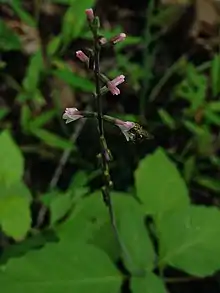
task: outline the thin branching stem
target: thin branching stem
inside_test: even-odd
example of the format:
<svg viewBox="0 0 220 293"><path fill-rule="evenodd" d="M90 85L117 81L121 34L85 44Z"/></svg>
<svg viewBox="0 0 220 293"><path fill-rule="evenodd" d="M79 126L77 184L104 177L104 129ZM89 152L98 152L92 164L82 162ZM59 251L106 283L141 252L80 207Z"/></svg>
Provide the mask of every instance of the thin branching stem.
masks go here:
<svg viewBox="0 0 220 293"><path fill-rule="evenodd" d="M93 32L94 40L94 73L96 89L95 96L96 101L97 111L96 117L98 121L98 126L100 143L101 153L100 159L101 159L102 172L104 181L104 186L102 187L102 191L103 199L108 209L110 217L110 221L117 241L122 252L127 261L134 266L132 259L126 247L121 239L120 235L118 231L110 193L112 187L112 183L109 171L109 167L108 160L106 154L108 153L108 149L105 137L104 129L103 124L103 120L109 116L103 117L102 106L102 99L100 81L100 46L98 37L97 32ZM139 275L143 273L138 268L135 273Z"/></svg>

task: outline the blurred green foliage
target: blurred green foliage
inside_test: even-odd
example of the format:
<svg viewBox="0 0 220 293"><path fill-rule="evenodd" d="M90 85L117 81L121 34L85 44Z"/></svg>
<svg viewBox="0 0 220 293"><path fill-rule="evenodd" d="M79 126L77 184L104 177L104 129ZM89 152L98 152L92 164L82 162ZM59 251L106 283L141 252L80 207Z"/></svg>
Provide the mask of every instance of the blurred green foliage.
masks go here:
<svg viewBox="0 0 220 293"><path fill-rule="evenodd" d="M168 69L152 88L151 85L159 35L151 33L152 25L162 27L174 12L168 8L164 10L155 10L153 4L148 13L148 22L145 29L146 33L143 37L129 37L115 49L117 65L107 73L112 77L123 72L127 75L133 90L140 93L140 115L147 104L153 103L165 84L175 73L180 79L171 89L167 100L171 103L181 100L185 101L187 106L182 107L180 113L170 113L168 107L158 107L155 131L158 124L173 132L183 130L187 132L188 138L181 150L157 147L152 154L143 157L134 171L134 185L129 192L112 191L113 203L120 235L131 259L121 253L112 230L108 213L102 201L100 190L91 191L90 183L92 175L85 171L75 173L70 184L64 192L55 187L51 190L49 184L47 192L39 192L35 195L25 181L27 151L36 152L40 155L47 150L50 155L60 156L61 151L75 152L73 158L78 156L77 145L69 139L69 134L66 128L59 132L50 125L61 123L62 111L56 94L51 109L46 108L47 102L44 95L42 81L54 78L64 81L75 94L78 90L88 94L94 90L94 83L81 72L73 72L72 67L62 59L62 54L74 40L81 38L89 42L92 38L85 30L84 10L94 5L95 0L53 0L54 3L67 5L59 34L52 37L48 43L29 56L23 79L20 83L5 70L7 64L1 63L1 76L7 86L15 91L15 105L20 108L18 122L23 136L33 140L33 145L19 145L13 137L15 125L11 118L14 107L2 106L0 110L1 131L0 138L0 217L1 234L6 244L2 252L2 266L0 272L0 283L5 293L18 292L26 293L43 291L44 293L77 292L117 293L125 280L130 280L129 287L132 293L142 293L147 292L162 293L167 292L166 285L167 280L163 275L165 269L172 267L193 276L202 277L210 276L220 269L220 261L217 256L220 251L220 211L215 207L198 206L192 203L190 195L192 183L219 196L220 186L217 172L211 175L203 170L220 168L220 161L218 153L219 139L213 129L220 126L220 104L219 99L220 57L218 53L207 63L196 66L183 56ZM21 38L10 28L4 20L0 20L0 52L23 52ZM45 229L34 227L31 208L37 198L43 207L49 210L50 217ZM37 21L23 6L21 1L16 0L9 3L18 18L28 26L37 28ZM137 64L123 49L144 43L144 66ZM111 30L102 30L103 35L110 37L122 31L118 26ZM122 118L137 121L138 115L116 113ZM117 264L120 257L125 270L121 270ZM152 219L150 225L145 223L148 218ZM141 277L136 275L136 271L142 271ZM44 176L43 169L39 176ZM158 269L161 275L156 275Z"/></svg>

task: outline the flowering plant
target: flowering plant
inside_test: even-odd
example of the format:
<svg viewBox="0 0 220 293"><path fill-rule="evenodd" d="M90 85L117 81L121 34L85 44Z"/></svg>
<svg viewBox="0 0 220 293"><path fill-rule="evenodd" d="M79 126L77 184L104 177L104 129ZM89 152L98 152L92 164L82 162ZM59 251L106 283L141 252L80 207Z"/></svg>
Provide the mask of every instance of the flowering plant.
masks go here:
<svg viewBox="0 0 220 293"><path fill-rule="evenodd" d="M104 201L108 208L113 228L120 246L124 253L129 257L129 256L121 240L117 230L110 194L113 184L110 176L108 163L112 158L111 153L107 146L103 125L103 121L106 121L115 125L121 130L127 141L131 141L133 142L144 138L149 139L153 137L138 124L133 122L120 120L110 116L103 115L102 108L102 96L109 91L114 95L119 95L120 93L118 86L125 81L125 75L120 75L111 80L104 74L100 72L100 61L99 63L100 52L102 48L109 43L114 45L122 41L126 38L126 33L121 33L109 40L99 35L99 18L94 15L93 9L90 8L85 11L90 29L93 35L94 48L89 50L90 53L88 57L82 50L76 51L76 57L87 66L89 70L93 71L96 87L94 95L96 102L96 112L81 111L76 108L66 108L62 118L68 123L84 118L97 118L100 144L100 152L99 156L102 169L103 181L102 193Z"/></svg>

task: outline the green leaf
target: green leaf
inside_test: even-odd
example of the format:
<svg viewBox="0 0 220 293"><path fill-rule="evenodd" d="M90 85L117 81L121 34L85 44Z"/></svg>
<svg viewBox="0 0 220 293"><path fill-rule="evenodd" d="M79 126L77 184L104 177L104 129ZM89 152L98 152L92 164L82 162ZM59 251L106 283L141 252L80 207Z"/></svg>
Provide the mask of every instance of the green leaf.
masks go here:
<svg viewBox="0 0 220 293"><path fill-rule="evenodd" d="M21 110L20 121L21 127L22 125L22 130L27 133L29 131L29 127L31 119L31 112L30 108L27 104L23 104Z"/></svg>
<svg viewBox="0 0 220 293"><path fill-rule="evenodd" d="M135 173L135 183L138 197L139 197L145 206L146 212L150 214L159 214L172 209L181 208L189 204L188 190L184 181L181 177L176 167L172 161L167 157L163 149L159 148L151 155L146 156L140 163Z"/></svg>
<svg viewBox="0 0 220 293"><path fill-rule="evenodd" d="M195 180L198 184L207 188L211 190L216 192L220 192L220 181L217 179L212 178L208 177L201 176L197 177L196 176Z"/></svg>
<svg viewBox="0 0 220 293"><path fill-rule="evenodd" d="M158 112L163 123L165 123L169 128L173 130L174 129L176 128L176 124L175 120L171 117L169 113L163 109L159 109Z"/></svg>
<svg viewBox="0 0 220 293"><path fill-rule="evenodd" d="M69 212L72 207L73 200L70 194L69 193L63 194L59 193L52 199L49 206L51 214L50 217L50 221L51 225L53 225L55 224L65 216Z"/></svg>
<svg viewBox="0 0 220 293"><path fill-rule="evenodd" d="M220 117L219 113L216 113L208 108L206 108L204 113L205 115L206 120L208 123L206 124L211 124L215 125L220 126Z"/></svg>
<svg viewBox="0 0 220 293"><path fill-rule="evenodd" d="M2 107L0 110L0 120L4 119L6 115L10 112L10 109L5 107Z"/></svg>
<svg viewBox="0 0 220 293"><path fill-rule="evenodd" d="M23 81L23 86L25 91L31 94L31 93L37 89L40 79L40 75L43 68L43 63L42 56L40 52L38 52L30 58L29 64L26 72L25 77ZM30 95L30 99L32 98Z"/></svg>
<svg viewBox="0 0 220 293"><path fill-rule="evenodd" d="M130 273L134 273L136 271L144 271L146 270L151 271L154 266L156 256L155 255L154 249L145 224L145 214L140 205L139 206L134 200L130 205L126 205L126 207L120 211L118 216L119 220L119 233L126 248L128 255L123 254L123 259L126 266Z"/></svg>
<svg viewBox="0 0 220 293"><path fill-rule="evenodd" d="M91 241L94 243L96 242L95 234L98 238L100 229L103 229L103 226L110 224L110 219L109 215L108 210L103 202L101 192L96 192L78 202L69 218L57 228L57 235L63 240L70 242L74 239L74 241L82 241L86 242ZM128 194L113 192L112 191L111 196L113 203L113 207L117 220L120 215L121 211L125 209L132 204L135 200Z"/></svg>
<svg viewBox="0 0 220 293"><path fill-rule="evenodd" d="M52 147L55 147L61 149L71 149L73 148L73 144L70 141L55 134L43 129L35 129L33 133L33 135L34 135L44 142L46 144Z"/></svg>
<svg viewBox="0 0 220 293"><path fill-rule="evenodd" d="M14 11L21 20L28 25L32 27L36 27L36 22L34 18L26 11L25 10L22 6L22 1L18 0L12 0L14 1L10 1L9 3L13 9Z"/></svg>
<svg viewBox="0 0 220 293"><path fill-rule="evenodd" d="M37 117L31 120L33 121L30 121L30 125L29 127L33 130L38 129L36 128L40 128L44 126L45 126L45 124L50 122L54 118L56 114L56 110L50 110L48 111L47 111L41 114Z"/></svg>
<svg viewBox="0 0 220 293"><path fill-rule="evenodd" d="M80 1L73 1L71 5L67 11L66 12L63 19L62 34L63 41L66 46L70 41L72 41L79 37L82 31L82 29L86 22L85 10L89 7L93 7L95 0L82 0Z"/></svg>
<svg viewBox="0 0 220 293"><path fill-rule="evenodd" d="M204 131L203 127L201 127L194 123L190 121L186 120L183 123L186 128L191 132L194 134L199 135L203 135L205 131Z"/></svg>
<svg viewBox="0 0 220 293"><path fill-rule="evenodd" d="M4 21L0 20L0 49L3 51L20 50L21 48L21 43L19 37L15 34L13 30L12 30L6 25Z"/></svg>
<svg viewBox="0 0 220 293"><path fill-rule="evenodd" d="M121 256L121 252L118 245L118 242L113 232L113 228L111 223L109 222L105 222L98 229L94 231L92 236L89 240L88 242L94 245L107 253L111 259L116 263Z"/></svg>
<svg viewBox="0 0 220 293"><path fill-rule="evenodd" d="M0 192L1 190L0 203L0 224L2 229L6 235L11 237L16 240L20 240L24 238L31 227L31 219L30 204L31 196L29 191L25 185L21 183L13 184L10 188L5 188L1 187Z"/></svg>
<svg viewBox="0 0 220 293"><path fill-rule="evenodd" d="M48 54L50 57L56 54L60 47L61 43L61 37L59 36L57 36L53 38L49 43L47 47L47 50Z"/></svg>
<svg viewBox="0 0 220 293"><path fill-rule="evenodd" d="M196 161L195 156L190 156L192 157L187 158L184 163L184 177L186 181L186 182L190 182L190 181L192 178L194 172L196 168Z"/></svg>
<svg viewBox="0 0 220 293"><path fill-rule="evenodd" d="M91 293L89 292L106 293L118 293L122 282L122 276L118 271L105 253L95 247L83 243L65 242L61 242L47 245L41 249L31 251L19 258L10 259L4 268L0 272L0 281L5 293L10 293L22 291L23 293L27 293L31 292L35 293L40 292L49 293L72 292Z"/></svg>
<svg viewBox="0 0 220 293"><path fill-rule="evenodd" d="M196 143L198 151L199 154L205 156L209 156L213 151L213 137L211 132L204 126L203 129L203 133L200 134L195 137L194 139Z"/></svg>
<svg viewBox="0 0 220 293"><path fill-rule="evenodd" d="M62 80L75 89L79 89L84 91L87 92L92 92L94 89L94 84L89 80L88 79L75 74L68 69L60 69L53 71L53 73L54 75Z"/></svg>
<svg viewBox="0 0 220 293"><path fill-rule="evenodd" d="M217 257L220 253L220 213L218 208L189 206L185 209L180 211L175 211L171 213L167 213L157 224L157 228L160 246L160 266L170 265L186 272L192 275L203 277L211 275L216 271L220 269L220 259Z"/></svg>
<svg viewBox="0 0 220 293"><path fill-rule="evenodd" d="M214 58L212 59L211 66L211 85L212 93L213 97L216 97L220 92L219 77L220 79L220 56L219 54L215 54Z"/></svg>
<svg viewBox="0 0 220 293"><path fill-rule="evenodd" d="M131 289L132 293L166 293L167 291L164 284L162 280L154 274L149 272L150 273L147 273L145 277L132 277L131 282Z"/></svg>
<svg viewBox="0 0 220 293"><path fill-rule="evenodd" d="M208 109L209 109L214 112L220 112L220 102L218 101L211 101L213 102L209 102L207 105Z"/></svg>
<svg viewBox="0 0 220 293"><path fill-rule="evenodd" d="M4 130L0 135L0 163L1 161L0 168L0 182L2 182L7 185L9 185L15 182L20 181L23 175L24 165L24 159L20 150L12 138L10 134L7 130Z"/></svg>

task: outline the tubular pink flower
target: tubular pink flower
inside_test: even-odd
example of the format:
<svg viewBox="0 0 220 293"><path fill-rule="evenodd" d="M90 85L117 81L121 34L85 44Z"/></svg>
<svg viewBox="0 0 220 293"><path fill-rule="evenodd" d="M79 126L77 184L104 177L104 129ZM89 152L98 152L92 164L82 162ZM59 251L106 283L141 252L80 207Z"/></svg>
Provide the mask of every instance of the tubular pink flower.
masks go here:
<svg viewBox="0 0 220 293"><path fill-rule="evenodd" d="M127 141L132 140L134 139L134 135L130 130L135 127L135 123L134 122L126 121L127 122L117 119L115 121L115 125L118 126L124 135Z"/></svg>
<svg viewBox="0 0 220 293"><path fill-rule="evenodd" d="M124 82L125 78L125 76L123 75L121 75L117 77L111 81L110 80L107 84L108 89L110 90L113 95L118 95L120 94L120 90L116 87L119 85Z"/></svg>
<svg viewBox="0 0 220 293"><path fill-rule="evenodd" d="M81 61L85 63L86 61L86 63L89 62L89 58L83 51L79 50L77 51L76 52L76 57Z"/></svg>
<svg viewBox="0 0 220 293"><path fill-rule="evenodd" d="M85 11L88 21L92 22L94 19L94 13L92 8L88 9L85 10Z"/></svg>
<svg viewBox="0 0 220 293"><path fill-rule="evenodd" d="M112 38L111 41L114 45L115 44L122 41L126 38L126 34L124 33L120 33L119 35Z"/></svg>
<svg viewBox="0 0 220 293"><path fill-rule="evenodd" d="M66 124L67 124L74 121L79 119L84 117L82 116L84 115L81 115L77 108L66 108L64 113L62 117L65 121L66 119Z"/></svg>

